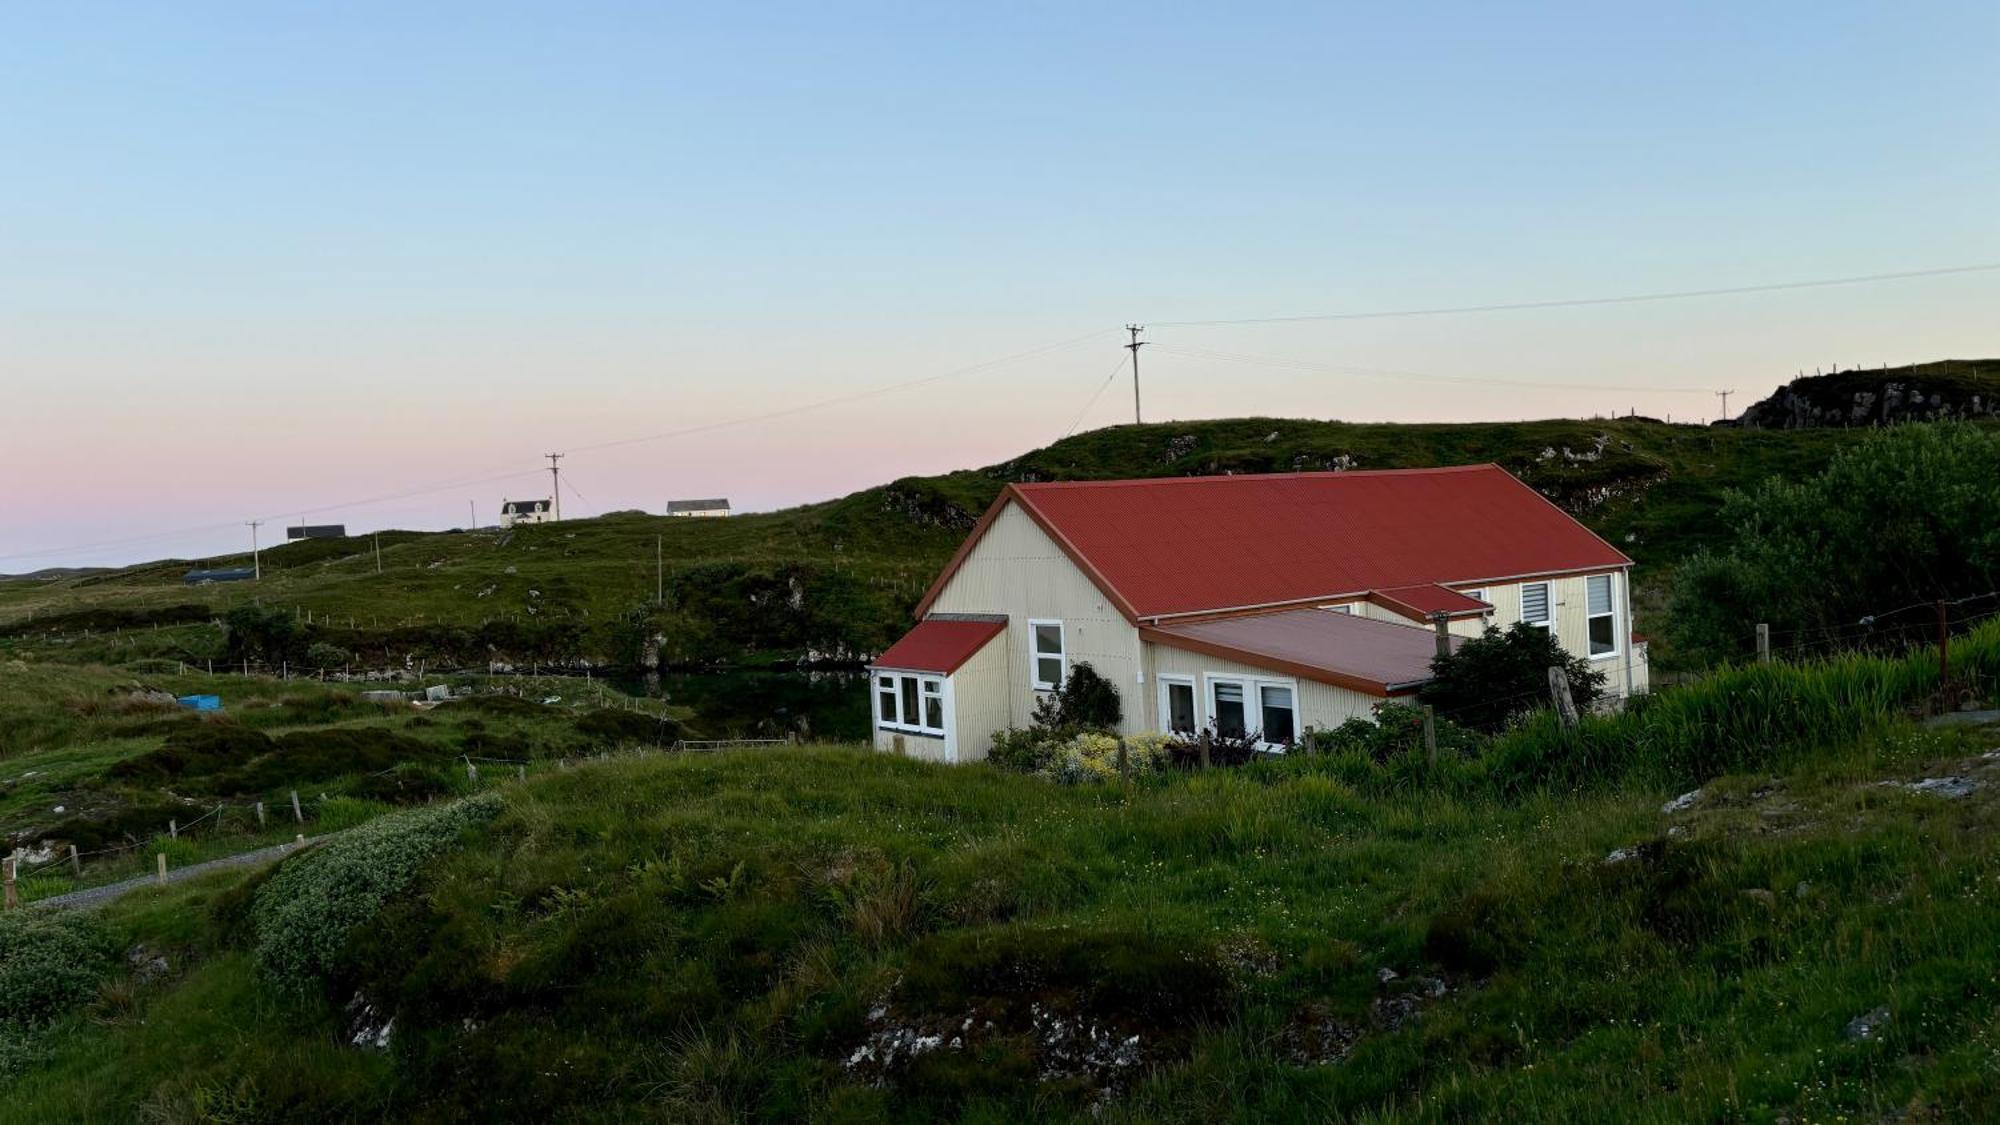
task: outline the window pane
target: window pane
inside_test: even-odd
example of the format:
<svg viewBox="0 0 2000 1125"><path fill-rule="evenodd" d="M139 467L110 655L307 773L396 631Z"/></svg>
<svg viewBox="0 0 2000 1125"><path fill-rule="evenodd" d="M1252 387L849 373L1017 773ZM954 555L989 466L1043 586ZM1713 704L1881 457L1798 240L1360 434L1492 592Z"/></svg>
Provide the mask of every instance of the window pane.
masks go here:
<svg viewBox="0 0 2000 1125"><path fill-rule="evenodd" d="M1167 687L1168 711L1168 729L1174 732L1192 733L1196 730L1195 697L1193 684L1169 683Z"/></svg>
<svg viewBox="0 0 2000 1125"><path fill-rule="evenodd" d="M1063 653L1062 628L1059 624L1037 624L1034 628L1035 651L1039 654L1048 654L1059 655Z"/></svg>
<svg viewBox="0 0 2000 1125"><path fill-rule="evenodd" d="M1588 613L1593 614L1608 614L1612 612L1612 581L1609 575L1591 576L1587 581L1587 593Z"/></svg>
<svg viewBox="0 0 2000 1125"><path fill-rule="evenodd" d="M880 723L894 725L897 721L897 697L893 687L886 690L878 691L878 716Z"/></svg>
<svg viewBox="0 0 2000 1125"><path fill-rule="evenodd" d="M1549 621L1549 588L1546 582L1522 586L1522 621L1540 624Z"/></svg>
<svg viewBox="0 0 2000 1125"><path fill-rule="evenodd" d="M1042 657L1037 659L1037 684L1058 686L1062 675L1062 661L1058 658Z"/></svg>
<svg viewBox="0 0 2000 1125"><path fill-rule="evenodd" d="M907 724L916 725L919 716L918 681L915 676L905 676L901 682L903 721Z"/></svg>
<svg viewBox="0 0 2000 1125"><path fill-rule="evenodd" d="M1600 655L1610 653L1616 650L1614 625L1615 619L1613 615L1603 614L1589 618L1589 650L1592 655Z"/></svg>
<svg viewBox="0 0 2000 1125"><path fill-rule="evenodd" d="M1217 682L1213 686L1215 716L1218 733L1226 737L1239 738L1246 734L1246 717L1244 691L1241 683Z"/></svg>
<svg viewBox="0 0 2000 1125"><path fill-rule="evenodd" d="M925 699L924 726L929 729L941 732L944 728L944 713L941 695L927 694Z"/></svg>
<svg viewBox="0 0 2000 1125"><path fill-rule="evenodd" d="M1260 693L1263 737L1265 742L1277 744L1290 744L1296 736L1294 716L1293 693L1289 687L1277 686L1261 686Z"/></svg>

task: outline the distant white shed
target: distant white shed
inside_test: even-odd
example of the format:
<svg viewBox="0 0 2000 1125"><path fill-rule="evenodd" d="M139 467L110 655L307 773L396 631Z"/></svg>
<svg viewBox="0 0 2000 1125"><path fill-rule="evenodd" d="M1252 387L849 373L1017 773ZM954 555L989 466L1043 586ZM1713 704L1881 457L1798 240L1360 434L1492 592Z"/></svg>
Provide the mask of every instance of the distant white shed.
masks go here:
<svg viewBox="0 0 2000 1125"><path fill-rule="evenodd" d="M727 517L731 515L730 501L725 498L678 500L669 501L666 514L671 517L714 518Z"/></svg>

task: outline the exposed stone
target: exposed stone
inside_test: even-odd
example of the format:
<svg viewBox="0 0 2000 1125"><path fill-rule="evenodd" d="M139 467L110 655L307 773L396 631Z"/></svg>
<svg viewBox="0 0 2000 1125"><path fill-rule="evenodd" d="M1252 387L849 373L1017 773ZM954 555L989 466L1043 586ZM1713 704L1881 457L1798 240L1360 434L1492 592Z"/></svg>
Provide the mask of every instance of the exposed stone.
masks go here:
<svg viewBox="0 0 2000 1125"><path fill-rule="evenodd" d="M1661 813L1670 815L1684 812L1692 808L1700 800L1704 793L1704 789L1698 788L1681 795L1665 803L1661 808Z"/></svg>
<svg viewBox="0 0 2000 1125"><path fill-rule="evenodd" d="M1890 1022L1890 1013L1888 1007L1879 1007L1874 1010L1850 1020L1845 1029L1845 1035L1849 1040L1868 1041L1879 1038L1883 1027Z"/></svg>
<svg viewBox="0 0 2000 1125"><path fill-rule="evenodd" d="M1905 783L1903 787L1912 792L1928 794L1948 799L1960 799L1968 796L1980 789L1980 782L1970 778L1961 776L1943 776L1945 777L1926 778L1915 782Z"/></svg>

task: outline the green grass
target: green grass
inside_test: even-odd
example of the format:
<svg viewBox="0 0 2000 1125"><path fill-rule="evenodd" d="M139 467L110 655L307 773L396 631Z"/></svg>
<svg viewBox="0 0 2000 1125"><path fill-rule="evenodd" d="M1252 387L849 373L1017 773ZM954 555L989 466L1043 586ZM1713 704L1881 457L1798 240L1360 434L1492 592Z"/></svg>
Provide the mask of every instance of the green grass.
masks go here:
<svg viewBox="0 0 2000 1125"><path fill-rule="evenodd" d="M1743 431L1631 420L1411 425L1236 419L1117 427L1079 435L997 466L898 481L826 503L720 521L620 515L498 532L384 535L381 574L367 539L316 541L269 551L263 583L188 588L179 581L188 564L177 560L58 580L0 582L0 651L115 664L205 659L220 654L220 631L207 624L152 625L153 617L194 604L219 615L249 599L311 615L328 637L368 662L400 664L402 654L487 652L447 631L487 629L487 642L513 643L501 628L574 626L581 651L596 658L623 658L618 623L654 598L656 539L664 552L669 605L647 623L668 638L668 658L694 663L795 659L805 651L877 652L900 632L917 597L1006 481L1418 466L1493 461L1520 475L1641 562L1642 610L1653 612L1645 587L1659 570L1722 533L1712 516L1723 493L1774 476L1807 476L1858 434L1849 430ZM758 599L785 609L764 614L744 607ZM248 561L231 556L200 561L217 566Z"/></svg>
<svg viewBox="0 0 2000 1125"><path fill-rule="evenodd" d="M1990 955L2000 924L2000 768L1984 758L1997 732L1918 730L1893 722L1809 754L1778 753L1708 782L1694 810L1669 817L1645 763L1581 789L1371 791L1346 782L1332 759L1115 785L1064 787L981 768L939 767L838 747L603 762L502 789L507 809L359 932L318 989L296 1002L251 970L259 941L244 920L262 879L148 893L109 916L124 940L173 950L171 978L142 984L116 976L99 1002L46 1032L47 1057L6 1090L0 1120L199 1118L187 1106L233 1098L244 1120L302 1111L321 1119L796 1120L1643 1120L1989 1119L2000 1110L2000 986ZM346 1047L341 1009L359 994L398 1020L388 1052ZM1076 1065L1057 1051L1083 1045L1052 1020L1138 1045L1135 1065ZM1973 797L1950 801L1876 783L1949 772L1985 777ZM898 1030L963 1040L883 1065ZM1882 1007L1891 1015L1878 1039L1849 1039L1847 1022Z"/></svg>

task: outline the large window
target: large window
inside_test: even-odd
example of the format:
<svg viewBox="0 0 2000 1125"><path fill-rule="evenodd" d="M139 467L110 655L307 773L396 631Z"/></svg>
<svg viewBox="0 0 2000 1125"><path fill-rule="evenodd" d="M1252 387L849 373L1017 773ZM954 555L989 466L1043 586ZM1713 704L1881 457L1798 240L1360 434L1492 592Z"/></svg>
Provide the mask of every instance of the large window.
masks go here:
<svg viewBox="0 0 2000 1125"><path fill-rule="evenodd" d="M1067 666L1063 623L1059 621L1031 621L1032 653L1031 682L1034 690L1054 690L1059 688L1066 674Z"/></svg>
<svg viewBox="0 0 2000 1125"><path fill-rule="evenodd" d="M1246 684L1242 681L1230 680L1214 680L1210 682L1212 713L1217 734L1226 738L1242 738L1247 732Z"/></svg>
<svg viewBox="0 0 2000 1125"><path fill-rule="evenodd" d="M884 673L876 676L877 724L884 729L935 736L945 735L945 714L942 677L909 673Z"/></svg>
<svg viewBox="0 0 2000 1125"><path fill-rule="evenodd" d="M1163 716L1167 730L1172 733L1193 734L1202 726L1197 709L1195 686L1192 680L1182 679L1162 679Z"/></svg>
<svg viewBox="0 0 2000 1125"><path fill-rule="evenodd" d="M1231 677L1209 679L1210 718L1218 735L1227 739L1257 735L1262 744L1271 748L1290 746L1299 736L1296 688L1291 681ZM1173 687L1169 684L1170 718Z"/></svg>
<svg viewBox="0 0 2000 1125"><path fill-rule="evenodd" d="M1287 746L1297 739L1296 709L1294 689L1290 685L1259 683L1258 694L1263 740L1268 745Z"/></svg>
<svg viewBox="0 0 2000 1125"><path fill-rule="evenodd" d="M1611 575L1596 575L1586 578L1589 652L1591 656L1614 655L1618 650L1615 612L1613 596L1613 580Z"/></svg>
<svg viewBox="0 0 2000 1125"><path fill-rule="evenodd" d="M1550 586L1547 582L1524 584L1521 588L1521 621L1546 629L1551 627L1552 621L1550 591Z"/></svg>

